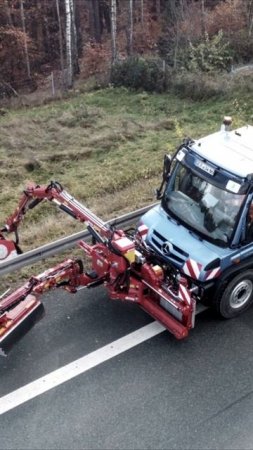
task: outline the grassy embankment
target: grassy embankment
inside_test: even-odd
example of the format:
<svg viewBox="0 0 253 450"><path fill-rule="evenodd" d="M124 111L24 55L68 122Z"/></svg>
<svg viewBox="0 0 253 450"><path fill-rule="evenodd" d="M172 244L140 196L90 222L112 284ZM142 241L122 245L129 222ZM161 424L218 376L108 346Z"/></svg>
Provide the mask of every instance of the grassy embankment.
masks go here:
<svg viewBox="0 0 253 450"><path fill-rule="evenodd" d="M109 89L83 94L76 94L73 98L52 103L39 107L8 111L5 115L0 117L0 181L1 197L0 224L12 212L27 181L32 180L40 184L46 184L51 180L57 180L73 195L105 219L116 216L154 201L154 191L160 182L160 177L164 152L172 152L185 136L196 138L219 129L223 114L233 115L235 127L252 122L253 100L246 90L238 95L237 91L224 98L217 98L199 102L178 98L169 94L129 93L126 89ZM82 229L82 225L77 223L50 204L45 204L30 212L21 229L21 246L25 250L37 247L42 244ZM26 268L21 273L22 279L41 270L41 264L31 269ZM17 277L10 275L7 280L12 281Z"/></svg>

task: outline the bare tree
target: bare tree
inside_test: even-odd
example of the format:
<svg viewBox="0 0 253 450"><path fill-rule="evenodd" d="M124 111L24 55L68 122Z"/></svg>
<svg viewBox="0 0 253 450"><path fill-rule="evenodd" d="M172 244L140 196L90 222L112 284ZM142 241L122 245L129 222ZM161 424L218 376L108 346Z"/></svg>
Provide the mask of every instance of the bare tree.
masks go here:
<svg viewBox="0 0 253 450"><path fill-rule="evenodd" d="M25 38L24 45L25 57L26 61L27 73L29 80L31 77L30 61L29 56L28 47L26 30L25 19L24 7L23 0L20 0L20 7L21 17L22 27L24 35L24 40Z"/></svg>
<svg viewBox="0 0 253 450"><path fill-rule="evenodd" d="M114 63L116 61L117 57L117 45L116 41L117 27L117 9L116 0L111 0L111 31L112 51L112 63Z"/></svg>
<svg viewBox="0 0 253 450"><path fill-rule="evenodd" d="M129 0L128 16L128 20L127 39L127 51L128 55L132 55L133 51L133 0Z"/></svg>
<svg viewBox="0 0 253 450"><path fill-rule="evenodd" d="M180 7L182 20L184 20L185 16L184 11L185 5L184 0L180 0Z"/></svg>
<svg viewBox="0 0 253 450"><path fill-rule="evenodd" d="M59 31L58 36L59 34L59 41L60 57L60 61L61 71L63 75L64 67L64 62L63 45L63 39L62 28L60 12L59 4L59 0L56 0L56 6L58 25Z"/></svg>
<svg viewBox="0 0 253 450"><path fill-rule="evenodd" d="M72 47L72 22L71 13L70 0L65 0L65 4L66 24L66 51L67 73L67 88L71 88L73 85L73 68Z"/></svg>
<svg viewBox="0 0 253 450"><path fill-rule="evenodd" d="M9 5L8 0L4 0L4 5L6 13L6 14L8 21L8 25L13 26L13 23L10 11L10 9Z"/></svg>
<svg viewBox="0 0 253 450"><path fill-rule="evenodd" d="M247 0L246 5L247 14L248 24L248 36L251 37L253 28L253 0Z"/></svg>
<svg viewBox="0 0 253 450"><path fill-rule="evenodd" d="M144 0L141 0L141 22L143 28L144 25Z"/></svg>
<svg viewBox="0 0 253 450"><path fill-rule="evenodd" d="M157 19L159 19L161 12L161 5L160 0L156 0L155 2L156 10L156 15Z"/></svg>
<svg viewBox="0 0 253 450"><path fill-rule="evenodd" d="M101 24L100 11L100 4L99 0L94 0L92 1L88 1L89 19L90 28L92 37L94 38L96 42L101 42L102 32Z"/></svg>
<svg viewBox="0 0 253 450"><path fill-rule="evenodd" d="M70 0L71 23L72 41L72 51L73 65L74 73L76 74L80 72L78 60L78 53L77 38L77 34L75 22L75 10L73 0Z"/></svg>
<svg viewBox="0 0 253 450"><path fill-rule="evenodd" d="M206 22L205 13L206 15L205 10L205 0L201 0L201 24L203 37L206 33Z"/></svg>
<svg viewBox="0 0 253 450"><path fill-rule="evenodd" d="M49 19L48 14L45 14L44 17L43 24L44 42L44 49L45 47L47 54L50 50L50 34L49 23ZM46 0L42 0L43 8L44 11L47 11L48 5L48 1Z"/></svg>

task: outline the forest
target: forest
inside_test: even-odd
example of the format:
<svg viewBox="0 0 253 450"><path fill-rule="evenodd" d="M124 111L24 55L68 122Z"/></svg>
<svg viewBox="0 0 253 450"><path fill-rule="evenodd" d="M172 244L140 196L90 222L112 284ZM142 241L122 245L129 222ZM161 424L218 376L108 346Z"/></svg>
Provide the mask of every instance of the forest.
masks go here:
<svg viewBox="0 0 253 450"><path fill-rule="evenodd" d="M47 88L53 94L71 89L76 81L94 79L98 86L105 86L111 83L117 86L123 85L149 91L164 91L175 77L183 73L206 73L229 72L237 65L250 63L253 58L253 0L0 0L0 99Z"/></svg>

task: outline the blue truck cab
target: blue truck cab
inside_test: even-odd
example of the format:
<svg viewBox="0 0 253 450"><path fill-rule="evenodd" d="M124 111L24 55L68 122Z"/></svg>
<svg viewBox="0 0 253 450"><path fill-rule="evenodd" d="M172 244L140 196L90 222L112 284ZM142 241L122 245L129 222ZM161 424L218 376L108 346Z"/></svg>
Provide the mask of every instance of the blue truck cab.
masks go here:
<svg viewBox="0 0 253 450"><path fill-rule="evenodd" d="M214 306L218 313L225 318L232 318L246 310L253 302L253 126L245 126L236 130L230 130L231 118L225 117L220 131L195 141L186 139L172 157L165 155L162 186L158 191L157 197L161 202L145 214L141 219L140 225L146 229L144 237L145 243L163 264L180 276L180 274L187 278L191 291L198 302Z"/></svg>

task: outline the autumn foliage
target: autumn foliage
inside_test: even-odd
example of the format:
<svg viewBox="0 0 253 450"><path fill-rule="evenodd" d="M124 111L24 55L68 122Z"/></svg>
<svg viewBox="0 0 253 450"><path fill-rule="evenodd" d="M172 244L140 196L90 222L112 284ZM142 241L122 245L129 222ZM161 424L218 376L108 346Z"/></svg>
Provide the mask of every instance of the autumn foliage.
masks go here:
<svg viewBox="0 0 253 450"><path fill-rule="evenodd" d="M184 0L178 1L156 0L115 0L116 9L116 40L117 60L122 61L129 57L160 58L174 69L203 70L229 69L229 65L248 62L253 58L253 0ZM43 83L43 77L48 77L53 71L65 73L69 60L66 48L66 2L72 3L74 21L72 28L73 37L72 44L74 67L73 74L85 79L97 74L109 74L111 69L112 55L112 22L111 7L114 0L0 0L0 83L8 83L16 89L20 90ZM206 55L209 62L201 65L201 52ZM213 56L207 57L211 50L213 51Z"/></svg>

